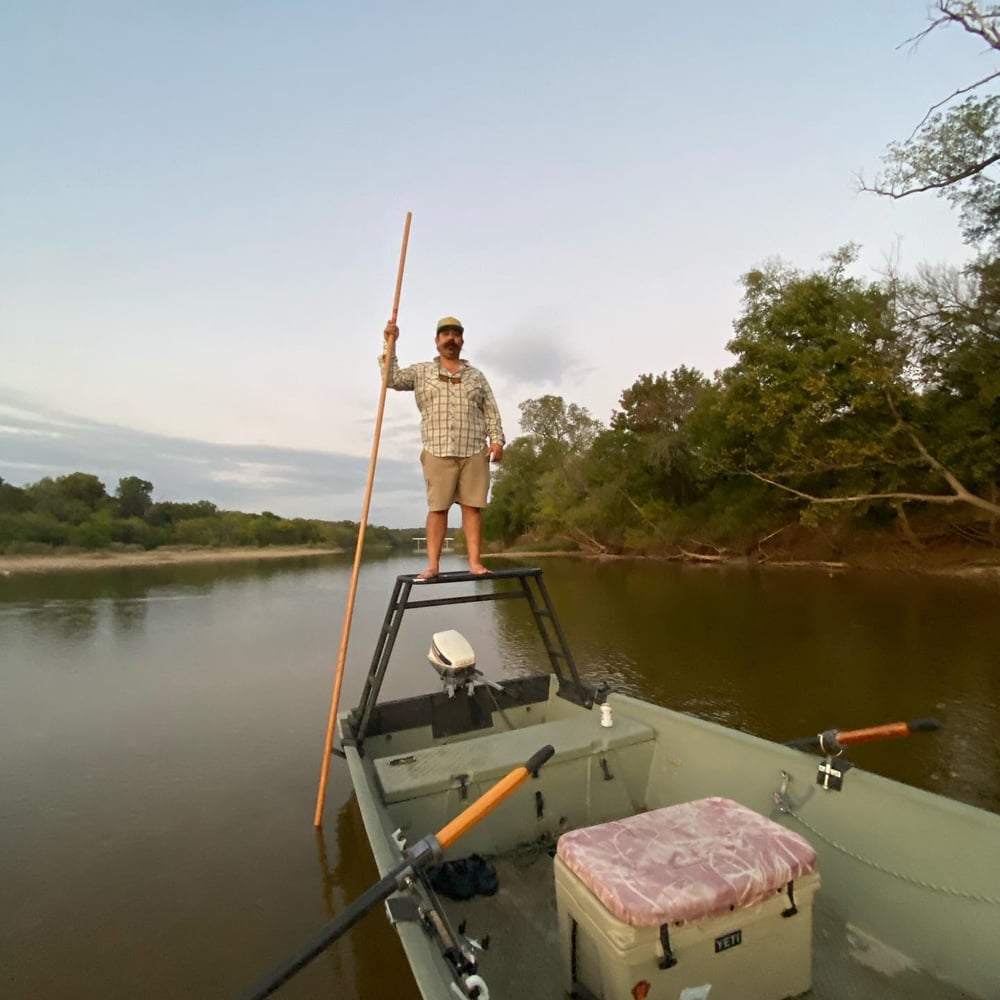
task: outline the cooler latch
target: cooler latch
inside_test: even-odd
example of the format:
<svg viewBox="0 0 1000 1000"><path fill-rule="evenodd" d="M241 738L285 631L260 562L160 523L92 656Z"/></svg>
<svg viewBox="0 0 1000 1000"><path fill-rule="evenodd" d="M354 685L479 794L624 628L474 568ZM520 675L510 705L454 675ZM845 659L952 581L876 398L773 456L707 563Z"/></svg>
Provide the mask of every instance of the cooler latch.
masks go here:
<svg viewBox="0 0 1000 1000"><path fill-rule="evenodd" d="M798 912L797 906L795 902L793 890L794 882L790 881L787 885L787 892L790 905L782 911L781 916L787 918L796 915Z"/></svg>
<svg viewBox="0 0 1000 1000"><path fill-rule="evenodd" d="M662 954L659 960L658 965L661 970L671 968L677 964L677 960L672 951L670 944L668 926L667 924L662 924L659 929L659 937Z"/></svg>

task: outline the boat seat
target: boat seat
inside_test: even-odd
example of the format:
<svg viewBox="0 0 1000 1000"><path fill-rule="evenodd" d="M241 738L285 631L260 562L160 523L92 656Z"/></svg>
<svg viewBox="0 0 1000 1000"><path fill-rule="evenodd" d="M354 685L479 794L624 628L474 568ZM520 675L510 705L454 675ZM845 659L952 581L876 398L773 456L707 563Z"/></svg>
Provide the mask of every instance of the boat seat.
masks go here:
<svg viewBox="0 0 1000 1000"><path fill-rule="evenodd" d="M816 852L802 836L740 804L719 796L675 805L563 834L558 841L557 856L617 920L634 927L686 924L758 904L785 890L789 883L816 872Z"/></svg>
<svg viewBox="0 0 1000 1000"><path fill-rule="evenodd" d="M814 849L802 836L732 800L713 796L566 832L559 837L553 866L563 963L564 995L621 998L638 995L634 984L643 983L650 996L678 998L745 998L780 1000L805 994L811 986L813 900L820 882Z"/></svg>
<svg viewBox="0 0 1000 1000"><path fill-rule="evenodd" d="M472 784L495 781L524 763L537 751L550 743L556 752L546 767L551 768L562 762L631 746L655 739L653 728L617 713L612 727L601 727L599 709L572 717L499 732L469 740L460 740L423 749L376 759L374 765L385 803L389 804L448 790L463 781Z"/></svg>

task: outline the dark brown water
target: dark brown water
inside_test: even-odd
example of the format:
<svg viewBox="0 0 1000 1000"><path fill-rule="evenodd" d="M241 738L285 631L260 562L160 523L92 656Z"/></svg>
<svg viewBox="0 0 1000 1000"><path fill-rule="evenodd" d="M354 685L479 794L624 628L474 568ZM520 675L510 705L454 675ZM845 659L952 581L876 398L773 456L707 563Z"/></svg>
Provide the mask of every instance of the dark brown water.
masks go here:
<svg viewBox="0 0 1000 1000"><path fill-rule="evenodd" d="M170 568L0 579L0 996L15 998L234 997L377 879L344 767L333 760L322 836L312 823L326 721L351 567L347 559ZM544 560L548 583L583 674L664 704L777 740L934 714L945 726L936 734L855 748L851 755L857 765L1000 813L1000 588L993 584L899 576L688 569L668 564ZM387 686L390 696L430 689L436 679L425 658L431 631L458 627L476 647L481 668L498 676L530 669L538 651L521 601L413 613L400 638L401 655ZM416 993L394 934L378 909L278 994L289 997L350 996L415 1000ZM411 559L368 562L361 573L342 705L356 701L395 575L420 567Z"/></svg>

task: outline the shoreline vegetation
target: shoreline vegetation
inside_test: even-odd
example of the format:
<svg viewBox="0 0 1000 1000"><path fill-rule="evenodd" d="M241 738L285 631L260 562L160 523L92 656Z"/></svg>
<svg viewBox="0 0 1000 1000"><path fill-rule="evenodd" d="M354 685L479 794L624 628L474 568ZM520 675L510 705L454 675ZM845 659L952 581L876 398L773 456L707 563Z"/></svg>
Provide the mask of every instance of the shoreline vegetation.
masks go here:
<svg viewBox="0 0 1000 1000"><path fill-rule="evenodd" d="M591 486L557 504L545 493L554 482L547 472L539 479L517 473L518 438L508 449L512 461L499 474L483 517L483 557L526 560L566 555L595 561L630 560L735 569L807 569L834 574L846 571L905 572L1000 580L1000 504L983 501L990 510L942 511L922 497L908 514L904 505L864 504L859 510L815 509L798 498L777 507L771 493L750 494L742 481L731 506L714 511L705 506L639 507L644 526L622 524L627 514L609 519L590 503ZM248 561L313 558L355 552L362 528L356 522L282 517L272 512L252 513L220 510L210 502L153 501L153 484L136 476L121 478L113 496L96 475L78 472L20 487L0 481L0 576ZM407 553L418 570L426 557L418 555L424 536L420 527L400 529L368 524L363 535L366 552ZM531 510L528 520L513 532L509 504L521 487L531 486L517 507ZM533 466L549 471L589 460L583 455L555 455ZM537 401L557 422L564 400ZM459 528L454 531L457 553L464 551L464 539ZM720 510L728 514L728 525L718 521Z"/></svg>
<svg viewBox="0 0 1000 1000"><path fill-rule="evenodd" d="M786 557L767 560L734 554L708 556L691 553L672 555L612 554L575 549L510 550L484 552L484 558L502 560L568 557L599 561L625 560L682 563L691 567L747 569L802 569L838 573L857 571L906 572L1000 581L1000 562L961 552L942 553L935 559L916 560L883 553L877 558L864 554L837 560ZM259 548L237 547L167 547L145 551L124 551L104 550L61 553L0 555L0 577L28 574L67 573L95 570L145 568L180 565L312 558L345 554L346 548L306 546L268 546ZM415 566L421 559L420 553L414 552Z"/></svg>
<svg viewBox="0 0 1000 1000"><path fill-rule="evenodd" d="M127 551L101 550L84 552L19 555L0 555L0 576L11 576L16 574L70 572L125 568L142 568L201 563L288 559L342 554L345 549L302 546L271 546L260 548L204 548L170 547L145 551Z"/></svg>
<svg viewBox="0 0 1000 1000"><path fill-rule="evenodd" d="M737 554L705 556L687 552L677 555L626 553L622 554L600 553L577 549L557 551L552 550L484 552L484 559L523 559L557 557L574 557L597 561L674 562L693 568L792 570L809 570L825 572L829 574L860 572L912 573L994 581L1000 585L1000 559L983 559L981 555L958 552L938 554L936 558L912 559L904 552L882 553L877 556L869 554L857 554L837 560L814 558L797 558L790 554L780 558L767 559Z"/></svg>

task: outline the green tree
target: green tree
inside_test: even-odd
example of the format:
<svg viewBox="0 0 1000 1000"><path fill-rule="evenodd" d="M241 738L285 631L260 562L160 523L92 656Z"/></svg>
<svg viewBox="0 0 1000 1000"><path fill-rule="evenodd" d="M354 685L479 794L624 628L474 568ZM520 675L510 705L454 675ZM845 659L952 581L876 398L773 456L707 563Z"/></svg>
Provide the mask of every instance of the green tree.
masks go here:
<svg viewBox="0 0 1000 1000"><path fill-rule="evenodd" d="M932 105L907 140L890 144L883 158L884 170L866 190L896 199L931 191L947 199L958 209L965 240L987 250L963 272L924 269L917 279L899 284L900 302L912 341L920 395L913 407L925 427L919 435L911 424L904 429L928 466L949 484L952 494L993 513L996 508L1000 451L1000 343L997 323L1000 277L1000 94L995 93L1000 74L1000 5L958 0L938 0L931 9L929 26L911 41L916 43L945 28L956 28L987 46L990 70ZM988 504L977 494L986 491Z"/></svg>
<svg viewBox="0 0 1000 1000"><path fill-rule="evenodd" d="M544 459L559 462L569 456L578 456L586 452L601 429L601 423L593 418L585 408L573 403L568 403L560 396L547 395L536 399L529 399L519 404L521 429Z"/></svg>
<svg viewBox="0 0 1000 1000"><path fill-rule="evenodd" d="M6 482L0 476L0 512L13 513L22 512L30 509L31 501L25 490Z"/></svg>
<svg viewBox="0 0 1000 1000"><path fill-rule="evenodd" d="M988 92L1000 77L995 59L1000 53L1000 5L972 3L967 0L938 0L931 8L931 25L910 41L917 43L934 32L950 27L959 29L986 44L994 60L992 70L975 81L963 85L931 107L908 139L891 143L883 156L884 169L870 186L862 182L862 189L896 199L931 191L948 199L959 210L965 238L972 243L989 242L994 251L1000 250L1000 186L996 173L1000 158L1000 95Z"/></svg>
<svg viewBox="0 0 1000 1000"><path fill-rule="evenodd" d="M983 258L964 270L924 267L915 279L901 287L901 300L905 306L904 318L912 334L920 392L921 421L928 430L931 449L960 478L995 501L1000 473L1000 259L988 260Z"/></svg>
<svg viewBox="0 0 1000 1000"><path fill-rule="evenodd" d="M149 509L145 516L146 521L155 526L171 525L185 520L209 518L213 517L218 512L215 504L205 500L194 502L175 502L167 501L154 503Z"/></svg>
<svg viewBox="0 0 1000 1000"><path fill-rule="evenodd" d="M93 475L80 472L55 478L47 477L25 488L34 511L74 524L81 524L109 500L103 481Z"/></svg>
<svg viewBox="0 0 1000 1000"><path fill-rule="evenodd" d="M710 383L699 371L683 366L668 374L642 375L620 397L620 409L612 412L611 429L622 432L621 451L639 465L648 489L659 499L689 504L696 498L700 469L696 443L691 432L691 418Z"/></svg>
<svg viewBox="0 0 1000 1000"><path fill-rule="evenodd" d="M0 544L6 552L30 550L31 546L59 546L69 544L72 527L70 523L58 519L49 514L32 511L27 511L17 514L0 515Z"/></svg>
<svg viewBox="0 0 1000 1000"><path fill-rule="evenodd" d="M112 541L123 545L140 546L148 551L168 542L168 536L164 529L149 524L141 518L137 517L117 518L112 523Z"/></svg>
<svg viewBox="0 0 1000 1000"><path fill-rule="evenodd" d="M136 517L143 518L152 506L152 499L153 483L136 476L120 478L116 492L118 515L125 518Z"/></svg>
<svg viewBox="0 0 1000 1000"><path fill-rule="evenodd" d="M847 275L854 248L846 248L834 255L829 270L805 275L778 263L745 274L744 313L735 324L736 336L727 346L739 360L723 373L721 400L730 437L722 445L731 465L815 504L856 503L863 509L873 501L963 503L997 514L997 505L973 493L933 451L933 432L927 430L927 403L910 381L918 363L918 338L898 320L896 293L891 287L866 283Z"/></svg>
<svg viewBox="0 0 1000 1000"><path fill-rule="evenodd" d="M69 540L71 545L89 549L99 549L108 547L112 544L114 529L114 520L113 513L109 508L105 507L71 529Z"/></svg>
<svg viewBox="0 0 1000 1000"><path fill-rule="evenodd" d="M564 536L592 547L602 547L585 525L586 518L581 516L581 507L587 493L586 462L589 450L603 426L585 408L573 403L567 404L562 397L549 395L520 403L521 426L541 466L536 482L534 523L550 534Z"/></svg>
<svg viewBox="0 0 1000 1000"><path fill-rule="evenodd" d="M506 447L503 462L495 476L490 503L484 514L484 536L491 539L501 539L509 544L519 537L537 529L549 534L579 535L580 531L573 523L576 515L571 511L579 506L586 492L585 458L602 425L584 408L556 396L548 395L519 403L523 434Z"/></svg>
<svg viewBox="0 0 1000 1000"><path fill-rule="evenodd" d="M483 530L485 539L500 540L508 546L532 530L536 518L538 485L544 466L534 443L525 436L513 440L504 450L503 461L494 474L490 500L483 514Z"/></svg>

